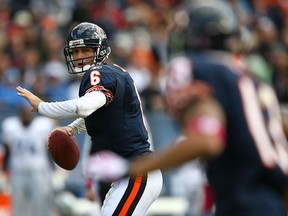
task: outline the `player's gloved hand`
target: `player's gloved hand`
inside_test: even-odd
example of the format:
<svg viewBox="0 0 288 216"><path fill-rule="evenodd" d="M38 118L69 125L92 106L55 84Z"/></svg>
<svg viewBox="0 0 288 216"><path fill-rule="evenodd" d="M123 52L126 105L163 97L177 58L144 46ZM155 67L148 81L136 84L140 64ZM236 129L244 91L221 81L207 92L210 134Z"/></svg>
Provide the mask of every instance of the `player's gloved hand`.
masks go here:
<svg viewBox="0 0 288 216"><path fill-rule="evenodd" d="M113 181L118 180L126 176L127 176L128 168L129 164L127 160L116 154L110 151L101 151L99 152L94 154L83 160L83 173L85 178L89 178L98 181L100 180L106 182L104 181L109 182Z"/></svg>

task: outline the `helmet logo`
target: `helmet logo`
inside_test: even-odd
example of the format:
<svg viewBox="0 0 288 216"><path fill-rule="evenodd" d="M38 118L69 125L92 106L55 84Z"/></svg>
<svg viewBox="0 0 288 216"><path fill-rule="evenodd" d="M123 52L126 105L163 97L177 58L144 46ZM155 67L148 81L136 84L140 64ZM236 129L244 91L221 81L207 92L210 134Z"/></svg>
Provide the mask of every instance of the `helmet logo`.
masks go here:
<svg viewBox="0 0 288 216"><path fill-rule="evenodd" d="M102 38L106 39L107 37L104 31L103 32L103 28L102 30L99 26L96 26L96 30L97 34L101 37L100 38L104 39Z"/></svg>

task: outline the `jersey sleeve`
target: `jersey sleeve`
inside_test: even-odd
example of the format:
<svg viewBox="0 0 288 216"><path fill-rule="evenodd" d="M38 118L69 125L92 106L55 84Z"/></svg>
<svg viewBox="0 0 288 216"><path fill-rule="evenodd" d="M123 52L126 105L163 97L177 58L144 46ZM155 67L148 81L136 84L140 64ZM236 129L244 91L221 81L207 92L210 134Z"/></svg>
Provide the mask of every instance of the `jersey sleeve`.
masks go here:
<svg viewBox="0 0 288 216"><path fill-rule="evenodd" d="M0 135L1 140L1 144L7 143L6 144L11 142L12 136L10 136L11 133L12 135L15 129L15 125L18 125L18 122L16 117L10 117L8 118L3 120L2 124L1 125L1 137Z"/></svg>
<svg viewBox="0 0 288 216"><path fill-rule="evenodd" d="M98 66L85 73L82 80L79 91L79 95L80 97L88 93L95 91L100 91L104 93L106 98L106 105L107 105L113 101L114 99L115 90L117 85L116 83L117 83L115 76L113 75L113 71L109 71L106 67L102 66Z"/></svg>
<svg viewBox="0 0 288 216"><path fill-rule="evenodd" d="M102 92L92 92L90 93L82 96L82 97L65 101L59 102L41 102L38 107L38 112L43 115L51 118L58 119L65 119L79 117L86 117L88 116L95 111L105 105L106 101L106 98Z"/></svg>

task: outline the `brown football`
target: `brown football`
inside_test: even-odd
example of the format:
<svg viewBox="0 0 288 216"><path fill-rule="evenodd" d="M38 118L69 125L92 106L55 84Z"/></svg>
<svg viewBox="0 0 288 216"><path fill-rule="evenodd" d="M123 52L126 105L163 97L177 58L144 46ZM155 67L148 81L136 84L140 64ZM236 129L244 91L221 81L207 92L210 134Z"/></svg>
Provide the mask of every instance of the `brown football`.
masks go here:
<svg viewBox="0 0 288 216"><path fill-rule="evenodd" d="M50 153L52 158L57 165L64 169L69 170L73 170L77 165L79 161L80 156L80 152L78 144L76 140L73 136L69 136L65 130L58 129L54 129L49 136L48 141L48 149Z"/></svg>

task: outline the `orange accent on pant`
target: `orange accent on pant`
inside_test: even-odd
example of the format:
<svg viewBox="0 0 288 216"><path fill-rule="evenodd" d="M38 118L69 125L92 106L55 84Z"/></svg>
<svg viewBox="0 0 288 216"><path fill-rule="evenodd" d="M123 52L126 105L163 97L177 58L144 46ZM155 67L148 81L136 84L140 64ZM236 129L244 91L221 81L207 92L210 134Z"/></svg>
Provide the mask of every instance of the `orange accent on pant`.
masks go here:
<svg viewBox="0 0 288 216"><path fill-rule="evenodd" d="M140 188L140 186L142 182L142 178L143 178L142 176L138 176L135 181L133 187L133 188L130 194L121 211L119 215L120 216L125 216L130 207L136 196Z"/></svg>

